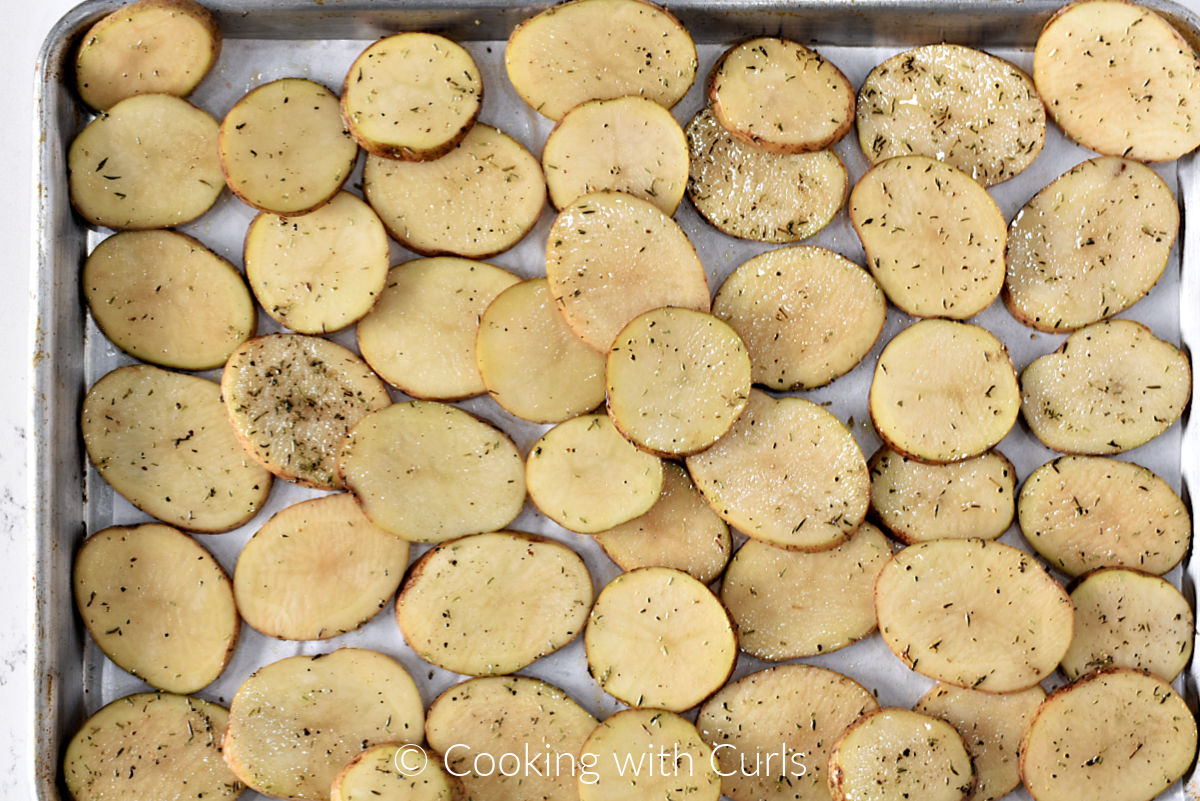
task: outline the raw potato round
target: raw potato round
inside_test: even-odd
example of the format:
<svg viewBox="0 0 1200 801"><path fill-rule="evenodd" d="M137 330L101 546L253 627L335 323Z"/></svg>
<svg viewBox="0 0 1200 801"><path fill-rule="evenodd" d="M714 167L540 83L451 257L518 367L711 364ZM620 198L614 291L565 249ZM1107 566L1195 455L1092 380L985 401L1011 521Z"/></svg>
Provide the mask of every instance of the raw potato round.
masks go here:
<svg viewBox="0 0 1200 801"><path fill-rule="evenodd" d="M903 156L887 160L868 170L849 194L849 215L866 253L867 264L889 299L902 311L918 317L970 318L986 309L999 295L1004 284L1006 227L1004 216L988 192L967 174L951 166L924 156Z"/></svg>
<svg viewBox="0 0 1200 801"><path fill-rule="evenodd" d="M240 622L228 576L217 561L193 539L168 525L146 524L140 526L107 528L87 538L75 558L73 580L75 601L83 622L101 650L120 667L164 691L182 693L198 691L218 677L230 659L238 639Z"/></svg>
<svg viewBox="0 0 1200 801"><path fill-rule="evenodd" d="M183 370L204 370L223 366L231 352L255 332L257 321L254 302L240 273L234 266L191 237L168 230L119 233L100 242L85 261L81 279L87 303L99 327L113 343L136 358L159 365Z"/></svg>
<svg viewBox="0 0 1200 801"><path fill-rule="evenodd" d="M151 94L128 97L94 119L72 142L68 157L70 199L75 209L90 223L117 229L152 229L178 226L202 215L215 203L225 185L217 152L218 124L206 112L173 95Z"/></svg>
<svg viewBox="0 0 1200 801"><path fill-rule="evenodd" d="M990 541L946 539L914 544L896 553L881 572L876 585L875 602L879 628L886 644L905 664L921 674L962 687L1000 693L1029 689L1052 673L1072 641L1073 609L1067 592L1030 556L1017 548Z"/></svg>
<svg viewBox="0 0 1200 801"><path fill-rule="evenodd" d="M296 503L275 514L244 546L237 560L234 581L237 606L247 623L267 636L288 640L318 640L333 637L361 627L388 604L402 581L409 556L409 543L371 524L348 492Z"/></svg>
<svg viewBox="0 0 1200 801"><path fill-rule="evenodd" d="M505 53L505 63L512 86L527 104L543 116L556 120L584 101L633 95L646 97L669 109L684 96L694 81L697 65L697 50L688 32L671 14L655 5L637 0L574 0L548 9L520 24L510 36Z"/></svg>
<svg viewBox="0 0 1200 801"><path fill-rule="evenodd" d="M878 285L865 270L831 250L811 245L771 250L742 263L724 282L713 301L713 315L729 323L742 338L751 355L753 382L778 390L811 389L828 383L853 369L873 347L886 320L887 302Z"/></svg>
<svg viewBox="0 0 1200 801"><path fill-rule="evenodd" d="M479 259L507 250L528 234L538 219L545 201L544 177L537 161L519 142L496 128L478 122L452 150L433 161L417 163L393 160L374 155L367 156L363 179L365 196L391 234L401 245L422 255L450 254Z"/></svg>
<svg viewBox="0 0 1200 801"><path fill-rule="evenodd" d="M1000 442L1012 428L1021 406L1016 374L1006 347L990 331L975 325L942 320L924 320L904 329L889 342L879 357L869 395L870 414L880 436L894 451L927 462L942 463L959 461L982 454Z"/></svg>
<svg viewBox="0 0 1200 801"><path fill-rule="evenodd" d="M787 551L751 539L737 552L724 575L720 596L738 628L740 649L753 656L773 662L838 650L870 634L876 627L874 592L876 578L891 554L890 544L881 532L870 523L863 523L849 539L831 550L812 553Z"/></svg>
<svg viewBox="0 0 1200 801"><path fill-rule="evenodd" d="M1005 181L1027 168L1042 150L1046 129L1046 112L1030 77L1013 64L982 51L959 45L943 43L920 47L897 54L872 69L859 90L857 101L857 134L862 151L872 163L903 155L923 155L943 161L971 176L985 187Z"/></svg>
<svg viewBox="0 0 1200 801"><path fill-rule="evenodd" d="M245 450L269 471L284 479L319 489L343 489L343 483L337 472L337 462L344 437L367 414L392 403L384 385L365 363L349 350L323 338L293 334L273 334L249 340L230 357L222 375L221 392L232 425Z"/></svg>
<svg viewBox="0 0 1200 801"><path fill-rule="evenodd" d="M593 762L597 768L579 782L579 801L671 801L685 797L691 801L717 801L721 794L721 779L715 769L711 748L704 742L690 721L673 713L650 709L626 709L613 715L600 724L588 738L580 753L581 762ZM647 756L657 763L658 755L670 755L651 769L638 770Z"/></svg>
<svg viewBox="0 0 1200 801"><path fill-rule="evenodd" d="M81 429L88 456L103 479L136 507L168 524L192 531L216 533L236 528L250 519L267 499L273 476L259 465L241 448L220 397L220 389L215 382L146 365L133 365L115 369L94 384L83 401Z"/></svg>
<svg viewBox="0 0 1200 801"><path fill-rule="evenodd" d="M501 292L521 280L506 270L486 263L454 257L438 257L408 261L395 267L387 274L386 285L373 310L356 326L357 342L364 359L383 379L415 398L455 400L481 394L486 390L476 360L476 342L482 313Z"/></svg>
<svg viewBox="0 0 1200 801"><path fill-rule="evenodd" d="M456 788L450 776L443 770L439 758L414 745L381 744L367 749L352 759L335 778L330 795L331 801L454 801Z"/></svg>
<svg viewBox="0 0 1200 801"><path fill-rule="evenodd" d="M864 457L850 432L840 420L810 401L795 397L774 398L758 390L752 390L744 413L728 434L707 450L687 458L687 468L695 484L715 511L730 525L749 536L778 547L807 551L826 550L846 540L865 518L869 495L869 477Z"/></svg>
<svg viewBox="0 0 1200 801"><path fill-rule="evenodd" d="M594 596L590 575L582 559L567 546L541 537L517 532L496 532L463 538L437 546L415 563L396 602L396 619L406 642L426 661L456 673L470 675L497 675L513 673L571 642L584 625Z"/></svg>
<svg viewBox="0 0 1200 801"><path fill-rule="evenodd" d="M1168 186L1152 169L1136 162L1112 157L1100 157L1081 163L1046 186L1025 205L1010 224L1006 255L1007 271L1003 296L1007 308L1018 320L1037 329L1050 332L1070 331L1126 310L1149 291L1162 275L1179 228L1179 208Z"/></svg>
<svg viewBox="0 0 1200 801"><path fill-rule="evenodd" d="M606 361L607 409L618 430L640 447L663 456L682 456L700 451L717 441L733 426L745 407L751 384L751 363L746 347L735 330L711 314L686 309L664 308L641 313L616 336Z"/></svg>

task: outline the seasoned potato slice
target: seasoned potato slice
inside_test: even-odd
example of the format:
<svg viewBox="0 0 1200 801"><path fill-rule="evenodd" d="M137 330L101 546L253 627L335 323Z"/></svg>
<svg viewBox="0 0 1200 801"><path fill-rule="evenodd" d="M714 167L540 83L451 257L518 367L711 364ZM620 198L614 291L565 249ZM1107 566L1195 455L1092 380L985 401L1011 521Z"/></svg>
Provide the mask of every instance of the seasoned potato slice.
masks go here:
<svg viewBox="0 0 1200 801"><path fill-rule="evenodd" d="M986 309L999 295L1004 283L1006 227L1004 216L988 192L963 171L925 156L900 156L883 162L868 170L849 194L849 216L864 247L868 266L890 300L903 311L918 317L969 318Z"/></svg>
<svg viewBox="0 0 1200 801"><path fill-rule="evenodd" d="M882 440L895 451L922 461L941 463L958 461L982 454L1000 442L1011 430L1021 406L1016 374L1005 345L992 334L980 326L942 320L925 320L902 331L881 351L869 394L870 415Z"/></svg>
<svg viewBox="0 0 1200 801"><path fill-rule="evenodd" d="M480 394L486 390L476 361L476 340L480 325L480 316L497 295L520 280L507 270L485 263L454 257L439 257L407 261L388 272L385 286L373 310L359 322L356 331L359 348L364 358L384 380L416 398L454 400Z"/></svg>
<svg viewBox="0 0 1200 801"><path fill-rule="evenodd" d="M375 526L362 512L351 494L341 493L297 503L275 514L244 546L237 560L234 585L238 608L247 623L267 636L290 640L318 640L337 636L362 626L390 601L402 581L409 556L409 543Z"/></svg>
<svg viewBox="0 0 1200 801"><path fill-rule="evenodd" d="M1140 446L1166 431L1181 415L1190 397L1191 373L1188 358L1173 345L1154 336L1146 326L1132 321L1120 319L1092 324L1072 334L1057 351L1034 360L1021 374L1021 411L1032 432L1049 447L1065 453L1088 454L1115 454Z"/></svg>
<svg viewBox="0 0 1200 801"><path fill-rule="evenodd" d="M1163 680L1128 669L1108 669L1057 690L1041 705L1022 741L1020 755L1022 781L1035 801L1068 801L1092 797L1121 801L1150 801L1182 775L1195 758L1197 738L1196 721L1184 700Z"/></svg>
<svg viewBox="0 0 1200 801"><path fill-rule="evenodd" d="M222 366L232 351L254 333L257 322L253 300L237 268L193 238L168 230L123 232L105 239L92 251L84 265L82 275L83 290L93 316L100 328L114 344L137 358L163 366L187 370L203 370Z"/></svg>
<svg viewBox="0 0 1200 801"><path fill-rule="evenodd" d="M595 770L579 782L579 801L668 801L685 798L701 801L717 801L721 794L721 780L713 764L712 749L704 742L691 722L673 713L652 709L625 709L604 720L587 739L579 755L582 762L595 764ZM639 770L648 755L652 759L665 752L673 762L658 766L656 770Z"/></svg>
<svg viewBox="0 0 1200 801"><path fill-rule="evenodd" d="M438 758L415 745L380 744L367 749L356 756L342 769L334 780L330 795L331 801L452 801L455 797L455 786L451 778L442 767Z"/></svg>
<svg viewBox="0 0 1200 801"><path fill-rule="evenodd" d="M639 450L622 436L606 414L591 414L570 419L549 430L531 449L526 466L526 481L531 501L550 519L573 531L588 533L604 531L645 514L658 500L663 485L663 464L660 458Z"/></svg>
<svg viewBox="0 0 1200 801"><path fill-rule="evenodd" d="M812 553L783 550L755 540L747 541L731 561L722 581L721 598L738 628L740 649L763 660L779 661L838 650L870 634L875 628L874 588L878 574L892 553L886 537L870 523L863 523L850 538L833 549Z"/></svg>
<svg viewBox="0 0 1200 801"><path fill-rule="evenodd" d="M687 31L669 12L642 0L574 0L551 8L525 21L512 32L505 51L505 63L510 81L522 99L541 115L557 120L578 104L592 99L609 99L632 95L646 97L670 109L692 86L697 68L697 50Z"/></svg>
<svg viewBox="0 0 1200 801"><path fill-rule="evenodd" d="M881 332L886 318L887 303L881 289L865 270L829 249L812 246L798 246L767 251L743 263L724 281L713 302L713 314L731 325L744 341L751 355L753 382L778 390L807 389L821 386L852 370L871 349Z"/></svg>
<svg viewBox="0 0 1200 801"><path fill-rule="evenodd" d="M1017 548L990 541L945 539L914 544L897 552L879 574L874 598L879 628L888 647L911 668L924 675L962 687L1002 693L1030 688L1052 673L1071 642L1073 611L1068 593L1031 557Z"/></svg>
<svg viewBox="0 0 1200 801"><path fill-rule="evenodd" d="M379 527L414 542L434 542L501 529L515 518L526 499L522 457L513 443L503 432L455 407L435 402L418 401L399 403L365 416L351 431L341 451L338 471L369 517Z"/></svg>
<svg viewBox="0 0 1200 801"><path fill-rule="evenodd" d="M192 531L214 533L230 530L249 520L266 500L273 478L241 448L221 401L217 383L144 365L134 365L115 369L95 383L84 398L80 424L87 454L103 479L136 507L166 523Z"/></svg>
<svg viewBox="0 0 1200 801"><path fill-rule="evenodd" d="M273 334L249 340L230 357L222 374L221 393L233 427L245 450L266 469L287 480L320 489L340 489L344 487L337 473L337 461L344 437L364 415L391 404L385 386L363 361L347 349L323 338L292 334Z"/></svg>
<svg viewBox="0 0 1200 801"><path fill-rule="evenodd" d="M538 536L514 532L496 532L467 537L442 544L429 551L414 565L396 602L396 619L407 643L426 661L462 675L496 675L512 673L569 643L583 627L593 600L592 581L583 559L565 545Z"/></svg>
<svg viewBox="0 0 1200 801"><path fill-rule="evenodd" d="M873 164L895 156L920 155L938 159L956 167L986 187L1005 181L1027 168L1042 150L1046 128L1046 112L1030 77L1013 64L982 51L954 44L942 43L920 47L897 54L872 69L859 90L856 109L858 138L862 151Z"/></svg>
<svg viewBox="0 0 1200 801"><path fill-rule="evenodd" d="M865 518L869 495L869 478L864 457L855 440L841 421L814 403L797 397L774 398L758 390L752 390L744 413L728 434L707 450L686 459L688 470L699 491L727 523L754 538L782 548L813 551L831 548L846 540Z"/></svg>
<svg viewBox="0 0 1200 801"><path fill-rule="evenodd" d="M117 229L151 229L177 226L199 217L215 203L225 185L217 152L218 123L204 111L172 95L150 94L128 97L94 119L72 142L68 157L70 200L78 212L90 223Z"/></svg>
<svg viewBox="0 0 1200 801"><path fill-rule="evenodd" d="M1045 332L1070 331L1116 314L1131 306L1154 286L1164 270L1179 227L1179 208L1167 184L1152 169L1131 160L1102 156L1079 164L1037 193L1014 218L1009 229L1006 256L1007 270L1003 298L1009 310L1019 321Z"/></svg>
<svg viewBox="0 0 1200 801"><path fill-rule="evenodd" d="M1034 82L1052 117L1072 139L1101 154L1129 157L1141 161L1168 161L1195 149L1200 142L1200 120L1195 120L1193 109L1200 105L1200 62L1188 42L1165 19L1149 9L1121 0L1094 0L1067 5L1046 23L1036 44L1033 66Z"/></svg>

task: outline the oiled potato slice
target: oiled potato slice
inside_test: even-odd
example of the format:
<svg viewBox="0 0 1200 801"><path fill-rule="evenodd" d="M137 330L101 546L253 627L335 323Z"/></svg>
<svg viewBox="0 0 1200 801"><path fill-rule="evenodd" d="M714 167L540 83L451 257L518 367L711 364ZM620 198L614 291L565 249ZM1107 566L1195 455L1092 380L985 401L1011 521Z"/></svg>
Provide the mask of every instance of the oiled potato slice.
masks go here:
<svg viewBox="0 0 1200 801"><path fill-rule="evenodd" d="M340 454L339 471L347 487L355 494L368 517L380 527L413 542L437 542L461 536L501 529L515 518L525 501L525 486L522 457L505 433L457 408L437 402L416 401L396 404L365 416L351 431Z"/></svg>
<svg viewBox="0 0 1200 801"><path fill-rule="evenodd" d="M593 599L592 581L582 558L565 545L533 535L514 532L496 532L467 537L442 544L429 551L414 565L396 602L396 619L407 643L426 661L462 675L496 675L512 673L569 643L583 627Z"/></svg>
<svg viewBox="0 0 1200 801"><path fill-rule="evenodd" d="M1047 22L1036 44L1033 66L1034 82L1050 113L1068 136L1096 152L1147 161L1168 161L1195 149L1200 142L1200 123L1192 112L1200 103L1200 63L1190 45L1169 22L1148 8L1119 0L1096 0L1069 4Z"/></svg>
<svg viewBox="0 0 1200 801"><path fill-rule="evenodd" d="M1134 304L1152 288L1164 270L1179 228L1179 208L1167 184L1151 169L1134 161L1102 156L1079 164L1037 193L1014 218L1008 232L1004 302L1019 321L1045 332L1069 331L1119 313Z"/></svg>
<svg viewBox="0 0 1200 801"><path fill-rule="evenodd" d="M864 457L855 440L840 420L812 402L797 397L774 398L758 390L752 390L744 413L728 434L707 450L686 459L688 471L704 497L727 523L752 537L779 547L807 551L830 549L848 538L864 519L869 499L869 478Z"/></svg>
<svg viewBox="0 0 1200 801"><path fill-rule="evenodd" d="M235 569L234 586L238 608L247 623L265 635L288 640L313 640L330 638L361 627L389 602L402 581L409 556L409 543L373 525L360 509L351 494L341 493L297 503L275 514L242 548Z"/></svg>
<svg viewBox="0 0 1200 801"><path fill-rule="evenodd" d="M478 122L452 150L433 161L416 163L369 155L364 170L364 194L391 234L402 245L422 255L451 254L480 259L507 250L523 238L535 225L545 201L545 184L539 163L518 141L495 128Z"/></svg>
<svg viewBox="0 0 1200 801"><path fill-rule="evenodd" d="M1036 801L1068 801L1092 797L1120 801L1150 801L1182 775L1195 757L1197 737L1196 722L1185 701L1163 680L1128 669L1108 669L1057 690L1041 705L1022 741L1020 755L1022 782Z"/></svg>
<svg viewBox="0 0 1200 801"><path fill-rule="evenodd" d="M670 568L646 567L619 575L601 591L590 614L584 636L589 672L604 691L630 706L683 711L703 701L725 683L733 669L738 651L733 625L724 607L708 588L686 573Z"/></svg>
<svg viewBox="0 0 1200 801"><path fill-rule="evenodd" d="M878 285L865 270L829 249L812 246L798 246L769 251L745 261L724 281L713 302L713 314L728 323L742 337L750 354L754 382L776 390L807 389L821 386L852 370L868 353L881 333L887 310L886 300Z"/></svg>
<svg viewBox="0 0 1200 801"><path fill-rule="evenodd" d="M231 356L224 369L221 385L222 396L237 437L248 453L274 475L318 489L340 489L344 487L337 473L337 461L344 437L365 414L391 404L385 386L366 364L348 349L322 338L295 334L273 334L249 340Z"/></svg>
<svg viewBox="0 0 1200 801"><path fill-rule="evenodd" d="M710 303L706 273L691 243L676 223L649 202L623 193L603 192L586 195L562 210L554 221L547 243L546 268L549 290L569 326L587 345L606 353L622 328L643 312L666 306L708 311Z"/></svg>
<svg viewBox="0 0 1200 801"><path fill-rule="evenodd" d="M593 410L604 402L605 357L577 337L557 309L543 277L513 285L496 296L480 317L475 349L478 371L489 394L502 408L519 417L538 423L556 423Z"/></svg>
<svg viewBox="0 0 1200 801"><path fill-rule="evenodd" d="M369 45L354 61L344 81L341 100L342 116L351 135L370 153L391 159L414 160L436 159L449 151L468 134L480 111L483 95L483 82L473 57L460 45L439 35L420 32L405 32L383 38Z"/></svg>
<svg viewBox="0 0 1200 801"><path fill-rule="evenodd" d="M489 264L455 257L438 257L408 261L391 269L377 304L355 329L362 356L384 380L416 398L454 400L480 394L486 390L477 365L475 348L482 313L497 295L520 280L510 272Z"/></svg>
<svg viewBox="0 0 1200 801"><path fill-rule="evenodd" d="M329 800L331 784L348 761L369 746L384 743L415 743L421 741L424 711L416 685L405 669L393 659L375 651L344 647L327 654L293 656L261 667L240 686L231 703L224 748L225 760L241 781L253 790L279 798L318 801Z"/></svg>
<svg viewBox="0 0 1200 801"><path fill-rule="evenodd" d="M1159 576L1181 561L1191 540L1191 519L1186 505L1165 481L1151 471L1136 464L1100 457L1066 456L1041 465L1026 479L1017 502L1018 521L1025 538L1050 565L1074 577L1099 567L1130 567Z"/></svg>
<svg viewBox="0 0 1200 801"><path fill-rule="evenodd" d="M900 156L880 163L864 174L849 195L849 215L866 253L867 264L889 299L901 310L918 317L969 318L984 310L998 297L1004 284L1006 223L999 208L985 189L963 171L925 156Z"/></svg>
<svg viewBox="0 0 1200 801"><path fill-rule="evenodd" d="M901 155L921 155L945 161L987 187L1009 179L1029 166L1042 150L1046 128L1046 112L1030 77L1013 64L982 51L954 44L942 43L920 47L896 54L872 69L859 90L857 100L857 135L862 151L873 164Z"/></svg>
<svg viewBox="0 0 1200 801"><path fill-rule="evenodd" d="M738 628L740 649L753 656L770 661L779 661L838 650L870 634L875 628L874 588L877 576L892 553L888 541L881 532L870 523L863 523L850 538L831 550L810 553L784 550L751 539L734 556L722 580L721 598Z"/></svg>
<svg viewBox="0 0 1200 801"><path fill-rule="evenodd" d="M575 0L550 8L524 22L511 33L505 52L505 63L510 81L523 100L538 113L557 121L569 110L585 101L634 95L645 97L669 108L684 96L694 81L697 65L696 47L686 29L669 13L653 4L639 0Z"/></svg>
<svg viewBox="0 0 1200 801"><path fill-rule="evenodd" d="M134 365L115 369L95 383L84 398L81 420L83 440L91 462L111 487L141 510L170 525L193 531L212 533L230 530L249 520L266 500L273 478L242 449L224 408L217 383L145 365Z"/></svg>
<svg viewBox="0 0 1200 801"><path fill-rule="evenodd" d="M215 203L225 185L217 152L218 124L209 114L172 95L150 94L128 97L94 119L72 142L68 157L70 199L76 210L90 223L117 229L151 229L177 226L199 217Z"/></svg>
<svg viewBox="0 0 1200 801"><path fill-rule="evenodd" d="M880 436L894 451L923 461L941 463L958 461L982 454L1000 442L1012 428L1022 404L1013 363L1003 343L983 327L944 320L925 320L908 327L891 340L881 353L872 382L869 397L870 414Z"/></svg>
<svg viewBox="0 0 1200 801"><path fill-rule="evenodd" d="M526 466L526 482L531 500L548 518L573 531L595 534L645 514L658 500L663 484L663 463L659 457L643 452L624 438L606 414L590 414L570 419L549 430L531 449Z"/></svg>
<svg viewBox="0 0 1200 801"><path fill-rule="evenodd" d="M579 782L579 801L667 801L684 798L700 801L717 801L721 793L721 780L713 764L712 749L704 742L691 722L673 713L654 709L625 709L604 720L587 739L579 755L582 762L595 764L595 770ZM642 766L646 757L669 753L671 762L656 766L656 770L636 770L634 766Z"/></svg>
<svg viewBox="0 0 1200 801"><path fill-rule="evenodd" d="M1072 634L1073 608L1066 592L1031 556L1015 548L991 541L946 539L913 544L896 553L881 572L876 585L875 600L879 629L888 647L910 667L923 675L963 687L1001 693L1027 689L1051 674L1069 646Z"/></svg>
<svg viewBox="0 0 1200 801"><path fill-rule="evenodd" d="M237 268L193 238L168 230L123 232L105 239L92 251L84 265L82 275L83 290L93 316L100 328L114 344L137 358L163 366L187 370L203 370L222 366L232 351L254 333L257 322L253 300Z"/></svg>
<svg viewBox="0 0 1200 801"><path fill-rule="evenodd" d="M1057 351L1034 360L1021 374L1021 411L1032 432L1047 446L1064 453L1087 454L1115 454L1140 446L1166 431L1181 415L1190 397L1191 373L1188 358L1173 345L1158 338L1143 324L1120 319L1092 324L1073 333Z"/></svg>
<svg viewBox="0 0 1200 801"><path fill-rule="evenodd" d="M415 745L380 744L369 748L357 755L339 773L331 786L330 801L453 801L455 786L438 758Z"/></svg>

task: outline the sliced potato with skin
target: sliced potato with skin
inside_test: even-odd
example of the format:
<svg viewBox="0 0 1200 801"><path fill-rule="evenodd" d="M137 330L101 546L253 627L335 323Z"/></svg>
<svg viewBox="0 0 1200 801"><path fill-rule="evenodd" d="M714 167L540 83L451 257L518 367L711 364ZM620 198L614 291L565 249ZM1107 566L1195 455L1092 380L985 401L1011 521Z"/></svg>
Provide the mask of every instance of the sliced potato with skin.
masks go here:
<svg viewBox="0 0 1200 801"><path fill-rule="evenodd" d="M681 797L699 801L717 801L721 794L721 779L713 765L712 749L704 742L691 722L671 712L652 709L625 709L606 719L589 736L580 753L581 762L597 766L590 776L581 777L579 784L579 801L670 801ZM661 754L669 754L671 762L665 761L651 770L638 770L648 754L654 760Z"/></svg>
<svg viewBox="0 0 1200 801"><path fill-rule="evenodd" d="M453 780L441 766L440 759L415 745L381 744L368 748L353 758L338 774L331 787L330 801L452 801L456 798Z"/></svg>

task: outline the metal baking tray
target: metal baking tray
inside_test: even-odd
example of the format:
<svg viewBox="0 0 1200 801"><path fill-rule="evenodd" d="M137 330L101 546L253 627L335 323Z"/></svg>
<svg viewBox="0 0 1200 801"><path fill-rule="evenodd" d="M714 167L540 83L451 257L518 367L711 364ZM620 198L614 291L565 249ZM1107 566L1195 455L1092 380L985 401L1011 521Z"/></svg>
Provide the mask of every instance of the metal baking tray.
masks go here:
<svg viewBox="0 0 1200 801"><path fill-rule="evenodd" d="M58 764L67 741L87 716L109 700L147 687L106 660L88 639L72 606L71 569L74 553L88 531L148 519L109 489L86 462L78 426L78 411L86 388L111 368L132 361L107 342L86 313L77 278L85 255L107 232L92 229L70 210L65 158L71 139L90 119L73 92L72 55L91 23L123 4L118 0L89 0L70 12L54 27L43 46L36 73L33 311L30 462L32 659L30 779L38 800L66 798ZM487 90L481 119L507 130L537 155L551 124L523 105L503 75L503 44L513 27L549 4L514 4L506 0L204 0L219 18L226 45L217 68L190 98L219 119L247 89L276 77L303 75L336 88L354 56L373 38L403 30L431 30L463 42L480 63ZM834 0L683 0L667 4L694 36L701 54L697 84L673 111L683 123L700 107L702 79L725 45L745 36L774 33L815 46L858 86L870 67L892 53L921 44L945 41L981 47L1030 70L1033 42L1060 0L857 0L851 4ZM1193 204L1200 209L1200 184L1195 155L1157 168L1175 192L1185 216L1182 232L1163 278L1149 296L1121 316L1143 321L1192 355L1200 334L1200 227L1190 224ZM238 650L222 678L198 694L227 704L239 683L259 665L295 653L321 653L342 645L373 646L401 660L418 681L425 703L462 678L422 663L404 643L389 612L362 629L327 642L282 644L244 627ZM910 706L931 682L908 673L875 635L842 651L803 660L846 672L877 693L882 704ZM1189 412L1166 435L1124 456L1157 471L1182 495L1195 515L1192 490L1200 481L1200 427ZM858 368L826 388L803 394L847 421L867 456L879 444L864 407L867 387L880 347L910 320L892 308L881 341ZM1068 142L1051 124L1045 150L1029 171L991 190L1007 219L1046 182L1093 154ZM696 244L714 290L734 267L770 246L734 240L714 232L685 201L675 217ZM520 671L559 684L600 718L618 708L585 674L579 642ZM240 265L241 235L253 213L226 192L213 211L183 229ZM1064 337L1037 333L1016 323L998 302L975 319L1006 341L1018 369L1057 347ZM250 524L232 533L199 537L231 573L241 544L274 512L312 492L278 481L268 504ZM598 588L619 572L589 539L561 530L527 507L513 525L568 542L583 554ZM528 278L540 273L550 210L519 246L490 260ZM1000 447L1015 464L1020 478L1053 456L1019 424ZM460 404L508 430L523 450L544 430L506 415L486 397ZM811 242L832 248L862 264L862 252L843 212ZM1200 42L1200 16L1167 0L1144 2L1170 19L1195 45ZM1169 574L1195 607L1200 560L1190 558ZM855 181L867 166L852 132L836 148ZM1193 709L1197 709L1199 672L1193 663L1176 684ZM1200 798L1196 767L1162 798ZM741 656L734 678L764 667L764 662ZM1001 541L1022 545L1014 525ZM393 244L394 262L413 256ZM260 314L260 332L279 328ZM353 348L352 331L333 338Z"/></svg>

